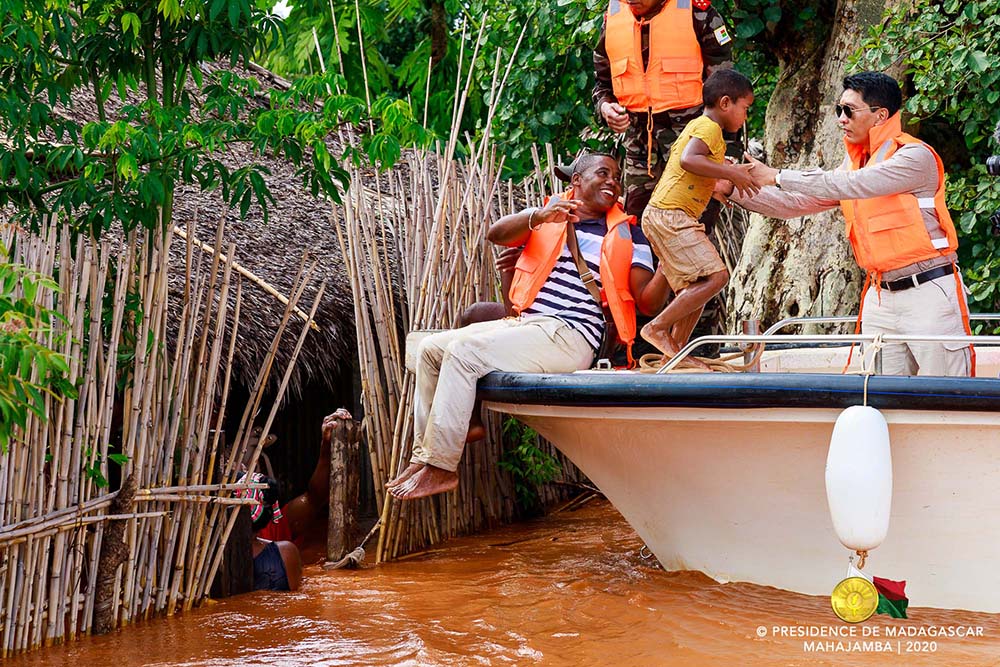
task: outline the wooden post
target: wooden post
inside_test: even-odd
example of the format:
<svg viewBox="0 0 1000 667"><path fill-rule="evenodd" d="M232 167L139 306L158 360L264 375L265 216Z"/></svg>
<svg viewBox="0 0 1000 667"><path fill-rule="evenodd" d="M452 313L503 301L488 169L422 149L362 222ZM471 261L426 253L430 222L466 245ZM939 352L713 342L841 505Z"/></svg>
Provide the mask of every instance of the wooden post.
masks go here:
<svg viewBox="0 0 1000 667"><path fill-rule="evenodd" d="M345 416L333 421L330 451L330 481L327 547L327 561L337 561L344 557L353 547L353 543L359 536L357 517L358 511L360 487L360 424L343 411Z"/></svg>
<svg viewBox="0 0 1000 667"><path fill-rule="evenodd" d="M742 320L742 329L744 334L749 335L756 335L760 334L760 319ZM750 364L756 353L756 345L744 345L744 364ZM759 355L756 360L745 370L748 372L761 372Z"/></svg>

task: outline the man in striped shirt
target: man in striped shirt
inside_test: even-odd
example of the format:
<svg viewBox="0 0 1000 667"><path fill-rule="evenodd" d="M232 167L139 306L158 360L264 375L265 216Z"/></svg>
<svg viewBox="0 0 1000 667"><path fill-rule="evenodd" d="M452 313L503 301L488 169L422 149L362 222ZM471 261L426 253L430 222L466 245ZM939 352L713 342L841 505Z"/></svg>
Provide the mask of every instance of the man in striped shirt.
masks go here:
<svg viewBox="0 0 1000 667"><path fill-rule="evenodd" d="M519 262L511 297L520 316L475 324L429 336L421 342L417 355L416 376L417 394L414 406L414 441L410 466L387 485L393 495L406 501L452 490L458 486L457 467L465 445L478 379L493 371L547 373L570 372L591 367L604 333L605 321L602 310L582 280L573 256L564 240L551 267L530 257L531 244ZM624 213L619 206L620 170L616 160L606 155L584 155L576 161L572 178L572 198L552 197L543 208L532 208L500 218L488 231L488 240L502 246L526 245L536 233L547 239L559 238L560 226L574 225L581 256L600 290L602 286L602 244L631 243L631 264L624 266L624 277L616 293L628 291L638 311L651 316L661 309L670 290L662 273L654 273L650 247L633 217L622 223ZM618 221L608 233L608 221L612 213ZM608 302L621 298L609 293ZM630 329L636 329L632 311Z"/></svg>

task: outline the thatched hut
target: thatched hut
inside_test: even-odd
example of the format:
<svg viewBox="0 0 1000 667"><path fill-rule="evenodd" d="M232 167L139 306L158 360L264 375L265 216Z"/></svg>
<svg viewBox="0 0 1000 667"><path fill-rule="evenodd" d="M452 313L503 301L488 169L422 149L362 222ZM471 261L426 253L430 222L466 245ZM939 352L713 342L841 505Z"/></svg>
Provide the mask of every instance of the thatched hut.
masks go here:
<svg viewBox="0 0 1000 667"><path fill-rule="evenodd" d="M195 245L194 253L203 253L202 261L212 261L214 239L220 218L225 220L224 243L235 243L234 261L242 268L242 304L227 412L227 429L234 430L286 307L279 295L290 296L304 256L319 261L299 304L307 312L322 282L327 286L287 386L280 413L271 430L278 440L267 452L286 499L302 492L318 460L321 418L340 407L357 410L354 374L356 359L353 298L343 265L331 202L313 197L287 161L252 155L250 147L237 144L220 153L220 159L233 169L255 162L265 165L271 173L264 178L274 197L266 225L260 207L252 205L245 220L225 203L219 191L204 192L194 186L179 186L175 196L172 225L182 231L194 230L194 237L205 246ZM272 397L291 357L305 319L294 316L277 352L265 401ZM261 83L254 103L267 108L267 92L274 88L288 88L288 82L258 66L230 68L243 77L254 77ZM92 96L83 92L74 96L72 105L58 112L80 123L97 120L98 112ZM176 330L183 307L184 269L170 275L170 325ZM183 267L188 246L182 234L175 233L171 250L171 266ZM104 109L108 119L114 119L124 103L113 94ZM201 67L205 78L213 77L218 68L210 65ZM234 322L227 322L227 338Z"/></svg>

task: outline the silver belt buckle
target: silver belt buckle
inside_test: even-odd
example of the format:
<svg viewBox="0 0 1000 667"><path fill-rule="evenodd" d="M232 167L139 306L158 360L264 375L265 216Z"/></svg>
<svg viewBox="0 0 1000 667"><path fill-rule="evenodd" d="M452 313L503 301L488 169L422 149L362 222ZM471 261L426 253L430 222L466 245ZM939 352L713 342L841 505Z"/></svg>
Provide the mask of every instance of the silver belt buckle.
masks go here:
<svg viewBox="0 0 1000 667"><path fill-rule="evenodd" d="M917 287L921 284L918 280L918 276L921 274L914 274L910 276L913 284L913 287Z"/></svg>

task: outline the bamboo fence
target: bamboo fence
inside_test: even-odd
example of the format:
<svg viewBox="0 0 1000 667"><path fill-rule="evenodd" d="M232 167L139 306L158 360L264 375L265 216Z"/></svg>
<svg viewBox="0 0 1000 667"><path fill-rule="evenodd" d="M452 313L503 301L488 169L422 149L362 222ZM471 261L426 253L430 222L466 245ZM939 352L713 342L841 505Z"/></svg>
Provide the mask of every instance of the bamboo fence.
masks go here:
<svg viewBox="0 0 1000 667"><path fill-rule="evenodd" d="M254 465L261 446L248 453L250 419L260 408L274 353L290 319L305 332L309 329L293 314L311 271L303 269L254 387L230 452L220 440L223 410L230 386L229 372L238 334L241 287L231 259L235 248L223 244L224 226L220 220L209 261L191 230L186 232L186 261L182 294L168 295L168 250L174 231L133 233L121 242L73 237L66 228L54 224L34 235L7 226L0 235L12 261L58 281L59 291L39 289L34 302L59 312L65 319L43 335L48 346L65 354L79 396L61 401L45 396L45 421L33 417L0 458L0 656L190 608L207 596L239 505L253 500L233 498L232 491L249 486L234 483L246 454ZM182 298L183 310L173 345L167 346L167 298ZM258 442L263 443L288 378L289 368ZM118 471L108 457L112 444L129 458ZM100 484L86 469L97 470L112 485ZM134 354L126 354L125 337L134 342ZM225 322L235 322L227 338Z"/></svg>
<svg viewBox="0 0 1000 667"><path fill-rule="evenodd" d="M453 159L461 137L459 126L472 81L471 65L463 87L462 77L465 49L464 30L451 133L446 144L433 150L406 152L400 162L371 180L356 166L346 165L351 177L339 220L335 222L354 296L365 429L381 520L376 560L381 562L428 547L449 536L472 532L516 517L513 482L497 465L501 455L499 420L489 417L487 442L468 446L460 466L458 491L422 500L401 503L385 492L385 484L408 463L413 432L412 413L414 378L404 368L405 331L455 327L463 310L476 301L499 301L494 255L484 233L498 217L541 199L555 188L555 179L543 169L541 157L535 152L536 174L519 185L500 180L502 159L498 160L488 132L478 143L464 136L464 161ZM517 46L503 71L499 50L494 60L487 128L518 50ZM574 466L546 442L541 445L560 460L571 482L581 479ZM565 487L549 486L540 489L541 502L548 504L565 496ZM482 33L474 39L470 63L478 59ZM555 163L551 148L546 147L547 166Z"/></svg>

